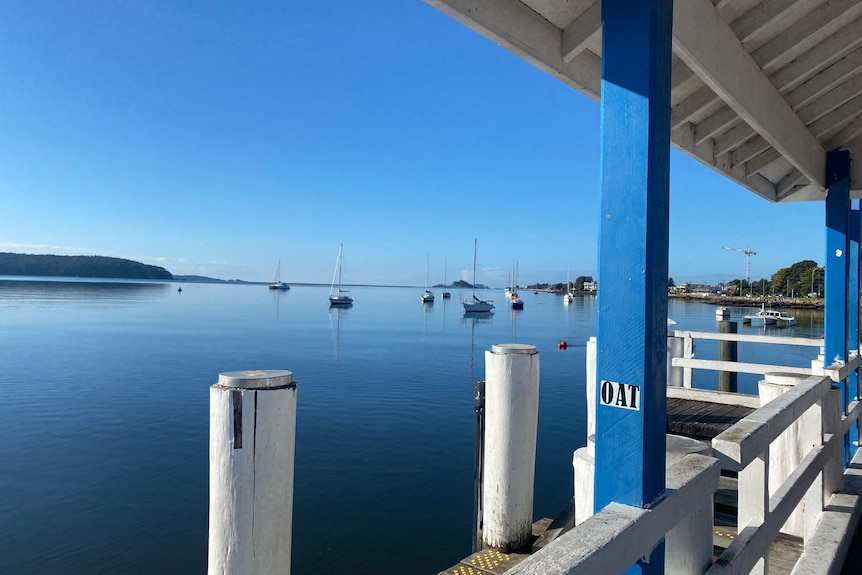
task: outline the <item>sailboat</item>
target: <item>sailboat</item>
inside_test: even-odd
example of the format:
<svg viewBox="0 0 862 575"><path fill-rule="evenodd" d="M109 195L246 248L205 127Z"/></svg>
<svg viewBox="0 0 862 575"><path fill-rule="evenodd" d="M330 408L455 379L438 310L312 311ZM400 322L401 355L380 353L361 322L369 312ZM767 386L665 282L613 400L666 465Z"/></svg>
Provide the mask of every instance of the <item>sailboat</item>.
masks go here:
<svg viewBox="0 0 862 575"><path fill-rule="evenodd" d="M342 288L342 284L343 244L340 244L337 260L329 297L330 306L352 306L354 299L348 294L348 290Z"/></svg>
<svg viewBox="0 0 862 575"><path fill-rule="evenodd" d="M463 299L462 303L466 312L490 312L494 307L493 303L489 300L484 300L477 298L475 294L476 272L476 262L477 240L474 238L474 251L473 274L473 280L471 300Z"/></svg>
<svg viewBox="0 0 862 575"><path fill-rule="evenodd" d="M446 278L446 263L444 260L444 290L441 294L442 299L449 299L451 298L451 294L447 289L448 286Z"/></svg>
<svg viewBox="0 0 862 575"><path fill-rule="evenodd" d="M515 262L513 269L513 277L511 293L510 292L511 308L514 310L523 310L524 306L524 302L519 296L517 292L517 262Z"/></svg>
<svg viewBox="0 0 862 575"><path fill-rule="evenodd" d="M575 298L574 287L571 283L570 278L570 265L567 274L566 293L564 296L564 303L568 304L574 302Z"/></svg>
<svg viewBox="0 0 862 575"><path fill-rule="evenodd" d="M290 288L289 284L283 283L280 279L280 259L279 259L275 278L275 282L269 285L269 290L289 290Z"/></svg>
<svg viewBox="0 0 862 575"><path fill-rule="evenodd" d="M421 295L421 300L423 304L434 304L434 293L428 289L428 257L426 253L426 259L425 282L425 292Z"/></svg>

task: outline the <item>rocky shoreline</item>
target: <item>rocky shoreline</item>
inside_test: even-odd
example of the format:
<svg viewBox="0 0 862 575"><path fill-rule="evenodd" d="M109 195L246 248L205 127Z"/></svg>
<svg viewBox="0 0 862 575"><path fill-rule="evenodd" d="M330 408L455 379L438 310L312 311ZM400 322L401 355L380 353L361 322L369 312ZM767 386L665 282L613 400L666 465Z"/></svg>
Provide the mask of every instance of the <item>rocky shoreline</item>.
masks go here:
<svg viewBox="0 0 862 575"><path fill-rule="evenodd" d="M800 297L792 298L784 296L731 296L711 294L687 293L685 294L669 294L670 299L683 299L710 304L745 307L758 307L764 306L774 309L816 309L823 310L825 301L821 298L814 298Z"/></svg>

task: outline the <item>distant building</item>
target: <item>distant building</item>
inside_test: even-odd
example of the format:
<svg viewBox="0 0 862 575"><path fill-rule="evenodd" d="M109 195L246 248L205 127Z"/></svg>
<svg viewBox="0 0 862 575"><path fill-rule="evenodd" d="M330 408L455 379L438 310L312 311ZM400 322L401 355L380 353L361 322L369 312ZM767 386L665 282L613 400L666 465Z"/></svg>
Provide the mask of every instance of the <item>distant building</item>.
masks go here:
<svg viewBox="0 0 862 575"><path fill-rule="evenodd" d="M592 281L585 281L583 284L583 290L586 291L595 292L596 290L596 282Z"/></svg>

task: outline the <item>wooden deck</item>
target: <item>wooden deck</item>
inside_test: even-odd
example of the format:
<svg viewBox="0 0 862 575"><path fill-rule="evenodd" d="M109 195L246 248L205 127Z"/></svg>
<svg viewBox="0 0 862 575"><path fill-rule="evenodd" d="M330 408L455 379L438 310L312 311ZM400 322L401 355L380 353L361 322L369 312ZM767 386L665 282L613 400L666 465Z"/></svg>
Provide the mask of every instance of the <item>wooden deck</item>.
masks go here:
<svg viewBox="0 0 862 575"><path fill-rule="evenodd" d="M668 433L686 436L701 440L710 440L746 416L753 412L753 408L735 405L731 405L668 397L667 402L667 427Z"/></svg>

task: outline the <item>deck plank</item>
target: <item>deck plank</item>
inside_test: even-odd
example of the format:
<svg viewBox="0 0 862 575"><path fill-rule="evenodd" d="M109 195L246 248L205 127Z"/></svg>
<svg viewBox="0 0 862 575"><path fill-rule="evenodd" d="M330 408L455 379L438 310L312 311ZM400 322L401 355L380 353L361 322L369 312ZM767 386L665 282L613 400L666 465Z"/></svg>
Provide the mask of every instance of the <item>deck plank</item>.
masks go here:
<svg viewBox="0 0 862 575"><path fill-rule="evenodd" d="M754 408L677 398L667 398L667 428L669 433L688 436L703 440L710 440L752 412Z"/></svg>

